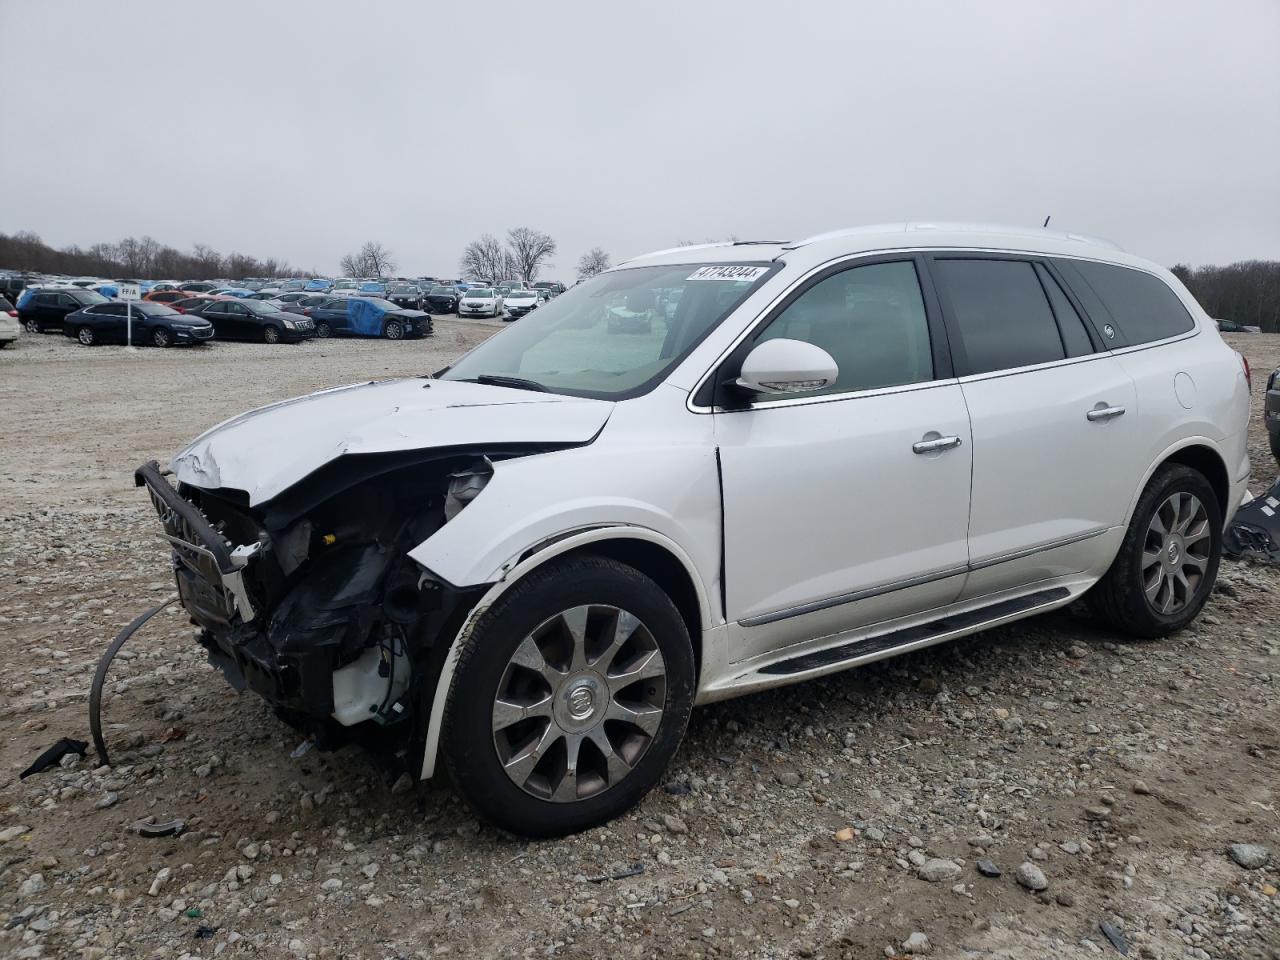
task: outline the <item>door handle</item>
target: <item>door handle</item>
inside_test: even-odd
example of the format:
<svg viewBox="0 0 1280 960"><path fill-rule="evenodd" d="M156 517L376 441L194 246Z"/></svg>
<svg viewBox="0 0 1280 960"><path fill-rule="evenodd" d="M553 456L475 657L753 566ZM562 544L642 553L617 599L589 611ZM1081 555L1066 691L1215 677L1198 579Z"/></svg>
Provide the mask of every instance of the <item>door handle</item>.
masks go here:
<svg viewBox="0 0 1280 960"><path fill-rule="evenodd" d="M914 443L912 447L913 452L917 454L923 454L950 449L960 446L963 440L958 436L942 436L929 439L923 439Z"/></svg>
<svg viewBox="0 0 1280 960"><path fill-rule="evenodd" d="M1091 422L1097 422L1110 420L1119 417L1125 413L1125 408L1122 406L1109 406L1101 403L1087 412L1086 417Z"/></svg>

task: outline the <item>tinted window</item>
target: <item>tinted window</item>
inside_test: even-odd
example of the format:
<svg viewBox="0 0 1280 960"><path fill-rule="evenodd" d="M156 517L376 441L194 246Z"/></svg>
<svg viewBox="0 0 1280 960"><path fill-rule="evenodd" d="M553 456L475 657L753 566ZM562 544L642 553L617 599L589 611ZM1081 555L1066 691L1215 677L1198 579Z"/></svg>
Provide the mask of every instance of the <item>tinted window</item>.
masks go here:
<svg viewBox="0 0 1280 960"><path fill-rule="evenodd" d="M211 302L200 312L207 315L215 315L219 316L228 314L228 304L217 302Z"/></svg>
<svg viewBox="0 0 1280 960"><path fill-rule="evenodd" d="M1094 352L1093 346L1081 317L1052 275L1042 265L1037 265L1036 270L1052 307L1068 357L1083 356Z"/></svg>
<svg viewBox="0 0 1280 960"><path fill-rule="evenodd" d="M1011 260L937 259L934 264L960 338L960 349L965 361L958 373L975 374L1060 360L1065 357L1065 349L1047 299L1031 263Z"/></svg>
<svg viewBox="0 0 1280 960"><path fill-rule="evenodd" d="M819 346L835 359L838 369L837 381L818 393L836 393L879 388L932 380L933 366L925 309L914 264L908 261L858 266L823 279L787 306L758 337L757 341L782 338L800 340Z"/></svg>
<svg viewBox="0 0 1280 960"><path fill-rule="evenodd" d="M1154 275L1128 268L1084 261L1073 261L1072 266L1101 301L1124 341L1129 344L1141 344L1185 333L1193 329L1193 319L1179 298L1165 282Z"/></svg>

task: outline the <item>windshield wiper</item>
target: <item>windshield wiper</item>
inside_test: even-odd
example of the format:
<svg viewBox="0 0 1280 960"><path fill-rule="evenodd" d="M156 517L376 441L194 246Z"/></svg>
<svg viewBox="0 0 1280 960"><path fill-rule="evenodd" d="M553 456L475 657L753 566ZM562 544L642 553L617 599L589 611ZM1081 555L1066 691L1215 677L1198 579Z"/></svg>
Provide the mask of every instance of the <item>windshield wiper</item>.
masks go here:
<svg viewBox="0 0 1280 960"><path fill-rule="evenodd" d="M486 385L493 385L539 392L549 392L547 387L533 380L517 377L494 374L481 374L471 378L462 378L464 382L473 382Z"/></svg>

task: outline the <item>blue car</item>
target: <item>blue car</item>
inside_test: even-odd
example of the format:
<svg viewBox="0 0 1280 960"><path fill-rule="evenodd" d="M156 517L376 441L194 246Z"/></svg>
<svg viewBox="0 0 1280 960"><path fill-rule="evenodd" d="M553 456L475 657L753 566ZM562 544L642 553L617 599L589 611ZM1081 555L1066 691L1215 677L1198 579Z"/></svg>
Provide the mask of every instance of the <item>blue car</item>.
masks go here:
<svg viewBox="0 0 1280 960"><path fill-rule="evenodd" d="M90 305L68 315L63 322L62 328L65 335L77 338L82 345L91 346L103 343L125 343L129 339L130 311L133 343L167 347L179 344L195 344L207 342L214 338L214 329L209 320L197 315L188 315L156 302L139 301L133 303L131 311L127 310L128 304L121 302L107 302Z"/></svg>
<svg viewBox="0 0 1280 960"><path fill-rule="evenodd" d="M431 315L420 310L403 309L384 299L373 297L334 297L320 305L306 308L302 311L314 322L316 336L322 338L334 336L384 337L391 340L429 336L432 332Z"/></svg>

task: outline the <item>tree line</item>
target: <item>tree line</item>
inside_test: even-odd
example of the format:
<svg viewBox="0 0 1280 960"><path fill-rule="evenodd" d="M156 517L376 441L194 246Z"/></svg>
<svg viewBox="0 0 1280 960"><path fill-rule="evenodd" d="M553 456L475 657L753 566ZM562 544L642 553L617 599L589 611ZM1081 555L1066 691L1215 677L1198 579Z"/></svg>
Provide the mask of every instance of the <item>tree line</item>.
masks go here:
<svg viewBox="0 0 1280 960"><path fill-rule="evenodd" d="M1211 318L1260 327L1265 332L1280 332L1280 261L1247 260L1221 266L1203 266L1194 268L1180 264L1170 269L1185 284Z"/></svg>
<svg viewBox="0 0 1280 960"><path fill-rule="evenodd" d="M126 238L116 243L98 243L86 248L73 245L57 249L45 243L39 235L26 230L9 235L0 233L0 267L35 273L138 279L165 279L204 280L217 278L284 277L303 275L286 261L274 258L260 259L237 251L224 255L204 244L196 244L189 253L160 243L149 236Z"/></svg>

